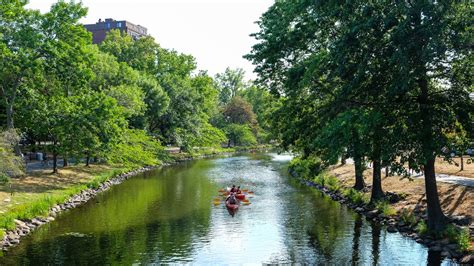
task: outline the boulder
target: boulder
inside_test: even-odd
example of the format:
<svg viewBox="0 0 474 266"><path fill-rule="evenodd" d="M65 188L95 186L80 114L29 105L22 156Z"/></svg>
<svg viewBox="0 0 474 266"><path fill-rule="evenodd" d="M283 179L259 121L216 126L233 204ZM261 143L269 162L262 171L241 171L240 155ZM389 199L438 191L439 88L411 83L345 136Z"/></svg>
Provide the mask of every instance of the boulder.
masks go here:
<svg viewBox="0 0 474 266"><path fill-rule="evenodd" d="M462 226L466 226L470 225L470 224L472 220L470 217L466 216L453 216L449 219L451 219L451 221L458 225Z"/></svg>
<svg viewBox="0 0 474 266"><path fill-rule="evenodd" d="M431 247L430 246L429 250L435 252L441 252L442 250L441 246L437 245L435 245Z"/></svg>
<svg viewBox="0 0 474 266"><path fill-rule="evenodd" d="M366 215L367 217L372 219L373 218L377 216L378 214L378 210L374 209L376 210L371 210L367 212L366 211Z"/></svg>
<svg viewBox="0 0 474 266"><path fill-rule="evenodd" d="M392 226L388 226L390 227L387 227L387 231L391 233L396 233L398 230L397 231L396 227Z"/></svg>
<svg viewBox="0 0 474 266"><path fill-rule="evenodd" d="M461 258L459 262L462 264L474 264L474 254L470 254L468 255L467 255Z"/></svg>

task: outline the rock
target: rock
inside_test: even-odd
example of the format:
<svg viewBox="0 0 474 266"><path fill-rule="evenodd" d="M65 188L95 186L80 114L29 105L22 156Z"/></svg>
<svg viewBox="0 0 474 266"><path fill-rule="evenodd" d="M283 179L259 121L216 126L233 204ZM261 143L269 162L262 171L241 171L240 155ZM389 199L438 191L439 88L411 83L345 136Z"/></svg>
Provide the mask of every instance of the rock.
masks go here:
<svg viewBox="0 0 474 266"><path fill-rule="evenodd" d="M20 220L15 219L14 221L17 226L20 227L26 227L26 223Z"/></svg>
<svg viewBox="0 0 474 266"><path fill-rule="evenodd" d="M449 244L450 243L449 239L446 238L444 239L440 241L439 240L439 244L443 245L444 246Z"/></svg>
<svg viewBox="0 0 474 266"><path fill-rule="evenodd" d="M441 256L450 258L451 256L450 252L445 250L444 249L441 253Z"/></svg>
<svg viewBox="0 0 474 266"><path fill-rule="evenodd" d="M354 210L359 213L364 211L364 208L360 207L358 207Z"/></svg>
<svg viewBox="0 0 474 266"><path fill-rule="evenodd" d="M439 245L435 245L431 247L430 246L429 250L434 252L438 252L442 251L442 249Z"/></svg>
<svg viewBox="0 0 474 266"><path fill-rule="evenodd" d="M5 200L4 198L4 202L11 202L11 199L10 198L6 198Z"/></svg>
<svg viewBox="0 0 474 266"><path fill-rule="evenodd" d="M366 216L369 218L373 218L377 216L378 214L378 210L373 210L366 212Z"/></svg>
<svg viewBox="0 0 474 266"><path fill-rule="evenodd" d="M470 254L468 255L467 255L461 258L459 262L462 264L474 264L474 254Z"/></svg>
<svg viewBox="0 0 474 266"><path fill-rule="evenodd" d="M33 224L37 226L39 226L43 224L44 223L39 220L35 218L31 221L32 223Z"/></svg>
<svg viewBox="0 0 474 266"><path fill-rule="evenodd" d="M389 226L387 229L388 232L392 233L396 233L398 230L393 226Z"/></svg>
<svg viewBox="0 0 474 266"><path fill-rule="evenodd" d="M399 228L400 227L404 227L405 226L405 222L404 222L400 220L398 223Z"/></svg>
<svg viewBox="0 0 474 266"><path fill-rule="evenodd" d="M11 232L9 232L7 236L8 236L8 238L10 241L11 243L11 240L18 239L19 237L20 236L15 233Z"/></svg>
<svg viewBox="0 0 474 266"><path fill-rule="evenodd" d="M55 220L55 218L53 217L49 217L45 220L47 220L47 222L51 222Z"/></svg>
<svg viewBox="0 0 474 266"><path fill-rule="evenodd" d="M453 216L449 219L451 219L451 221L461 226L465 226L470 225L471 221L471 218L467 216Z"/></svg>
<svg viewBox="0 0 474 266"><path fill-rule="evenodd" d="M10 240L10 243L14 245L21 243L20 242L20 240L18 239L14 239Z"/></svg>
<svg viewBox="0 0 474 266"><path fill-rule="evenodd" d="M449 249L454 251L458 249L458 245L456 244L448 244L446 247Z"/></svg>
<svg viewBox="0 0 474 266"><path fill-rule="evenodd" d="M422 244L426 242L422 239L420 238L416 238L418 239L415 239L416 243L419 243Z"/></svg>

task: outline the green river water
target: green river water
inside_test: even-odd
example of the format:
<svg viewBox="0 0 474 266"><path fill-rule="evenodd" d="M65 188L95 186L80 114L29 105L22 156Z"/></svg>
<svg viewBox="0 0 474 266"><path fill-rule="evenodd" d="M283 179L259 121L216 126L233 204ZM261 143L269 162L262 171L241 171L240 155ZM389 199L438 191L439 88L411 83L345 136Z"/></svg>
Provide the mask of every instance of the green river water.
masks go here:
<svg viewBox="0 0 474 266"><path fill-rule="evenodd" d="M406 237L388 232L379 225L370 223L360 216L314 189L301 184L287 175L287 166L291 156L268 153L198 160L179 164L139 175L103 193L83 206L62 214L53 222L43 226L0 258L0 265L21 264L39 265L48 264L79 265L121 265L165 263L221 264L268 263L294 263L344 265L351 264L376 265L407 265L450 264L450 261L441 261L438 254L428 252L427 248ZM250 205L241 207L233 218L222 203L215 206L212 200L218 196L218 189L235 184L254 191L254 195L249 195Z"/></svg>

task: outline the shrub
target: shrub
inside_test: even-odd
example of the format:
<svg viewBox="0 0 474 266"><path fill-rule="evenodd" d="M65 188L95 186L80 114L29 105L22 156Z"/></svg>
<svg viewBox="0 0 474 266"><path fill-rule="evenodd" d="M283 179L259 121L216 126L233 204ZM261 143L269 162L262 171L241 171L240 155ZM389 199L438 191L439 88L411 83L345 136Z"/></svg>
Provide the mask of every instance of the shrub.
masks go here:
<svg viewBox="0 0 474 266"><path fill-rule="evenodd" d="M304 159L300 157L296 157L290 162L289 169L290 169L296 173L302 178L309 179L314 176L318 176L323 170L324 169L323 164L321 159L315 156L309 156Z"/></svg>
<svg viewBox="0 0 474 266"><path fill-rule="evenodd" d="M410 226L415 226L418 222L418 221L415 215L410 211L406 209L403 209L401 212L400 217L401 221L402 221L406 224Z"/></svg>
<svg viewBox="0 0 474 266"><path fill-rule="evenodd" d="M417 231L419 235L425 235L429 233L429 231L427 225L424 220L421 220L418 224L416 230Z"/></svg>
<svg viewBox="0 0 474 266"><path fill-rule="evenodd" d="M460 251L463 252L465 252L469 250L471 246L469 231L466 227L465 229L460 230L460 231L456 240L457 243Z"/></svg>
<svg viewBox="0 0 474 266"><path fill-rule="evenodd" d="M386 201L380 201L375 204L376 209L379 210L380 213L383 213L384 216L392 216L396 214L396 210Z"/></svg>
<svg viewBox="0 0 474 266"><path fill-rule="evenodd" d="M457 227L451 224L450 224L446 226L445 230L443 230L439 236L443 238L448 238L450 242L455 243L459 246L458 247L459 251L464 252L469 250L471 245L470 241L469 232L467 228L463 229Z"/></svg>
<svg viewBox="0 0 474 266"><path fill-rule="evenodd" d="M349 189L344 190L343 195L351 202L358 205L361 204L367 204L369 201L369 199L363 192L355 190L356 189L351 188Z"/></svg>
<svg viewBox="0 0 474 266"><path fill-rule="evenodd" d="M0 172L0 185L4 185L10 183L10 177L5 174Z"/></svg>

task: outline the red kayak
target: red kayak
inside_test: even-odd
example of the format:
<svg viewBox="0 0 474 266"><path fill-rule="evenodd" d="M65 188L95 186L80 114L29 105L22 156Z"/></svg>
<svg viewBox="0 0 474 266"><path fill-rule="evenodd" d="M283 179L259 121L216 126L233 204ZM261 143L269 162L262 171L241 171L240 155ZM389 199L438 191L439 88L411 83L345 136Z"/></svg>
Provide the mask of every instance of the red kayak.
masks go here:
<svg viewBox="0 0 474 266"><path fill-rule="evenodd" d="M236 194L236 196L235 197L240 200L244 200L245 198L245 194Z"/></svg>
<svg viewBox="0 0 474 266"><path fill-rule="evenodd" d="M239 204L232 204L227 201L226 200L226 204L225 202L227 209L229 209L230 210L235 211L239 208Z"/></svg>

